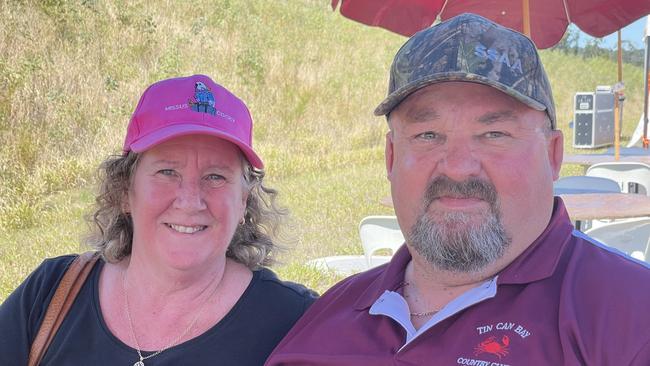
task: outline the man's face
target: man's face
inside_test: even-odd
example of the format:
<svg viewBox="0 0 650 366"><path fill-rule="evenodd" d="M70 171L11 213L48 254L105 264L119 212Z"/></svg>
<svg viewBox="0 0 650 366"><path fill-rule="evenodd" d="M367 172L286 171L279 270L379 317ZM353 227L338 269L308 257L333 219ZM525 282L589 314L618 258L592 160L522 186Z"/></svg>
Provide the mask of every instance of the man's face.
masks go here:
<svg viewBox="0 0 650 366"><path fill-rule="evenodd" d="M549 131L547 114L532 109L511 97L495 89L481 84L465 82L447 82L428 86L410 95L390 115L391 132L387 135L386 162L396 214L410 247L436 268L460 272L476 272L500 258L511 243L519 247L527 246L542 232L549 220L553 205L552 181L558 177L562 154L562 137L560 131Z"/></svg>

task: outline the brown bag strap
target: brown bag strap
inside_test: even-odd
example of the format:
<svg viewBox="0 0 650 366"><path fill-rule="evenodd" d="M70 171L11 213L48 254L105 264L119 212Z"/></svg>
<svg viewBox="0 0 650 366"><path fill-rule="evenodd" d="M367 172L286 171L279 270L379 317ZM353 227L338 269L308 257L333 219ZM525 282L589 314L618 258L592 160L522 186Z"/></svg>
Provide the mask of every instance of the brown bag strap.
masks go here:
<svg viewBox="0 0 650 366"><path fill-rule="evenodd" d="M62 322L94 265L99 257L99 252L86 252L76 257L67 270L60 282L46 311L45 315L38 332L33 342L30 350L28 366L35 366L39 364Z"/></svg>

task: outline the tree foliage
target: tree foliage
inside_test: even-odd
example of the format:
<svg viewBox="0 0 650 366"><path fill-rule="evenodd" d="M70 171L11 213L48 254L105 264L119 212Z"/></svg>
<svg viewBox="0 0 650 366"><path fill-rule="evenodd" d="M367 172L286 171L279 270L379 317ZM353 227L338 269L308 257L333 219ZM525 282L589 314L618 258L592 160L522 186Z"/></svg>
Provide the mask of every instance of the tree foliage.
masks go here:
<svg viewBox="0 0 650 366"><path fill-rule="evenodd" d="M618 51L616 47L610 48L605 47L603 38L591 38L585 41L581 41L581 34L579 30L575 28L568 28L560 42L552 48L568 54L583 56L584 59L598 57L603 57L616 61ZM643 67L644 59L644 50L635 47L632 42L625 40L622 43L622 59L624 63L628 63L636 66Z"/></svg>

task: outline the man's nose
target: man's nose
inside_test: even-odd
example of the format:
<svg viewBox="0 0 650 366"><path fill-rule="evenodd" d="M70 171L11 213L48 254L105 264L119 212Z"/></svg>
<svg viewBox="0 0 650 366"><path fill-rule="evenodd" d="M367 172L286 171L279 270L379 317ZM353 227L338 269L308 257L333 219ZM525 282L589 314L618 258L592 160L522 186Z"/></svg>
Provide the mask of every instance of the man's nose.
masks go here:
<svg viewBox="0 0 650 366"><path fill-rule="evenodd" d="M174 207L178 209L197 211L206 209L206 205L201 188L200 182L193 180L182 180L177 190L177 194L174 203Z"/></svg>
<svg viewBox="0 0 650 366"><path fill-rule="evenodd" d="M473 147L471 142L464 140L453 138L449 138L445 149L438 165L438 174L443 174L455 181L459 182L464 181L468 178L478 176L481 170L481 164L477 153Z"/></svg>

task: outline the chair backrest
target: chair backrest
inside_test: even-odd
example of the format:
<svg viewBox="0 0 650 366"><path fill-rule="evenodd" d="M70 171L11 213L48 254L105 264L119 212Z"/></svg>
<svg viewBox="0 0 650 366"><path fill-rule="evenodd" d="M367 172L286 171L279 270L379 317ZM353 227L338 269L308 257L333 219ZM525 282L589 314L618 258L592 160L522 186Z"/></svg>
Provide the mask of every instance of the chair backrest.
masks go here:
<svg viewBox="0 0 650 366"><path fill-rule="evenodd" d="M567 193L601 193L605 192L620 193L621 190L617 182L608 178L589 176L566 176L559 179L553 184L554 192L557 195Z"/></svg>
<svg viewBox="0 0 650 366"><path fill-rule="evenodd" d="M644 254L646 260L650 259L649 247L650 243L650 217L635 219L614 221L586 231L586 234L603 243L609 246L631 255L635 252L640 252Z"/></svg>
<svg viewBox="0 0 650 366"><path fill-rule="evenodd" d="M608 178L616 181L619 185L623 193L636 193L650 196L650 165L638 162L610 162L606 163L598 163L591 166L587 169L586 175L591 176Z"/></svg>
<svg viewBox="0 0 650 366"><path fill-rule="evenodd" d="M400 229L399 225L395 216L369 216L362 219L359 225L359 232L364 254L369 265L370 265L372 255L377 251L383 249L389 249L394 254L397 249L404 243L404 237Z"/></svg>

